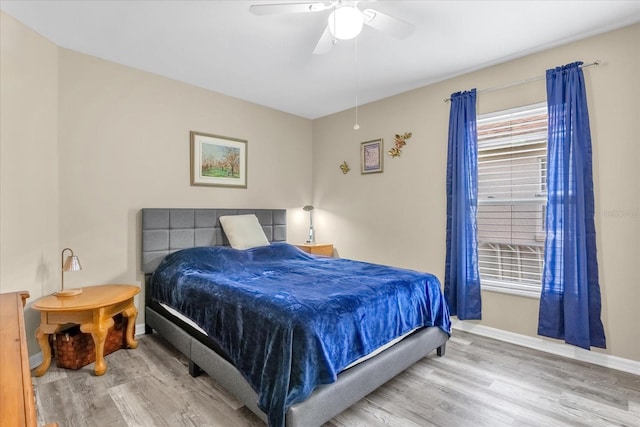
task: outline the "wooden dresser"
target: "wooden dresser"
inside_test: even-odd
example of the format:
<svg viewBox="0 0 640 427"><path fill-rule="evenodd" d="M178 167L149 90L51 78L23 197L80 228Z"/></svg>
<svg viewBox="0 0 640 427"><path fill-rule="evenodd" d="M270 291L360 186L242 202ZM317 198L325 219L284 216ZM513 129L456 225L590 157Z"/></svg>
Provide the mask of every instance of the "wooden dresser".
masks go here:
<svg viewBox="0 0 640 427"><path fill-rule="evenodd" d="M0 406L2 414L0 418L0 427L37 427L37 419L34 395L30 372L24 321L24 304L29 295L28 291L0 294L0 346L2 350L0 354ZM58 424L49 424L48 427L54 427Z"/></svg>

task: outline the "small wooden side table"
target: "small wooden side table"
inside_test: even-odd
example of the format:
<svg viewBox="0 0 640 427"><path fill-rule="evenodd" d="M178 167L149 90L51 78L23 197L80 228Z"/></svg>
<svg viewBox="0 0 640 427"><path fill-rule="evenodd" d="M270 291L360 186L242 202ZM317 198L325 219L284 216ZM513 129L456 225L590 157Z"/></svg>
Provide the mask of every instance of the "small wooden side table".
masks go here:
<svg viewBox="0 0 640 427"><path fill-rule="evenodd" d="M41 322L36 331L36 338L42 350L43 358L42 364L35 369L35 376L42 376L49 368L51 361L51 349L48 336L57 332L64 324L79 324L82 332L91 334L94 341L96 352L95 375L99 376L105 374L107 368L104 359L104 344L109 328L114 326L113 317L121 312L128 320L126 334L126 341L129 348L137 348L137 342L134 338L133 333L138 311L134 304L134 296L140 292L140 287L131 285L101 285L83 288L83 293L73 296L59 296L51 295L43 297L32 304L32 308L41 312Z"/></svg>
<svg viewBox="0 0 640 427"><path fill-rule="evenodd" d="M305 243L303 244L296 244L295 246L307 253L318 255L327 256L333 256L333 250L334 252L333 244L309 243Z"/></svg>

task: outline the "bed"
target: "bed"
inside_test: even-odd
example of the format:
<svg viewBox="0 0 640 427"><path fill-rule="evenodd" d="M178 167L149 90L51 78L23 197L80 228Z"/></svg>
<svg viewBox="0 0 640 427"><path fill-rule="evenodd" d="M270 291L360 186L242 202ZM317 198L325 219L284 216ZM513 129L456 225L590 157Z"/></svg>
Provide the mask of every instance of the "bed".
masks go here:
<svg viewBox="0 0 640 427"><path fill-rule="evenodd" d="M154 329L188 358L190 374L197 375L203 370L271 426L320 426L434 350L442 357L450 330L448 311L434 275L347 260L323 258L307 254L286 243L286 211L278 209L142 209L142 269L145 274L145 331L150 334ZM255 215L270 245L244 250L231 249L219 217L242 216ZM364 285L387 281L396 293L392 298L377 295ZM384 322L367 312L386 312L390 320ZM332 295L329 300L320 299L326 285ZM404 302L425 299L414 309ZM376 273L365 280L360 279L364 270ZM185 295L191 295L196 303L182 302ZM366 300L368 305L354 306L356 300ZM233 318L241 310L244 317ZM346 338L351 340L348 346L342 344ZM343 283L348 275L352 282ZM229 268L234 272L232 281Z"/></svg>

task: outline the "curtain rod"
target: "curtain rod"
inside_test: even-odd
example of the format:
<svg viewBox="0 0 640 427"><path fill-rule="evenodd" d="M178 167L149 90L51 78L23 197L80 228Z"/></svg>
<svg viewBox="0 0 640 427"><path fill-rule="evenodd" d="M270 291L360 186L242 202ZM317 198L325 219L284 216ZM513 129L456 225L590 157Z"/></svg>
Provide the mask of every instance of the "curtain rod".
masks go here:
<svg viewBox="0 0 640 427"><path fill-rule="evenodd" d="M491 87L481 90L477 91L477 94L487 93L512 87L530 83L541 80L546 78L546 74L522 80L504 84ZM588 64L584 64L579 67L581 68L588 68L588 67L600 65L603 62L599 60L595 60L594 62ZM452 98L446 98L442 101L446 102L450 102Z"/></svg>

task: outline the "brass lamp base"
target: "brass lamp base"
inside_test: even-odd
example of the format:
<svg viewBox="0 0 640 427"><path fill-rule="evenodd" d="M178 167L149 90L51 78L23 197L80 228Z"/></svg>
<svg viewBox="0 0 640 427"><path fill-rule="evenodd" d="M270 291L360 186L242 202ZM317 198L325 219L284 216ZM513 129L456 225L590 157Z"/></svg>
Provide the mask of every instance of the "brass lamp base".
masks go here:
<svg viewBox="0 0 640 427"><path fill-rule="evenodd" d="M64 297L73 296L81 294L83 290L80 288L72 288L74 289L69 289L57 291L53 293L53 295L58 296Z"/></svg>

